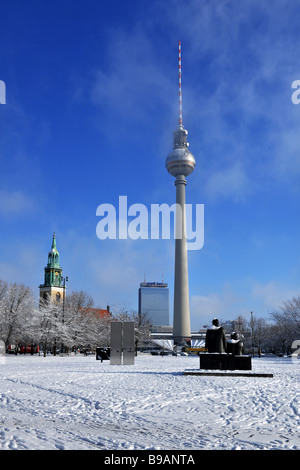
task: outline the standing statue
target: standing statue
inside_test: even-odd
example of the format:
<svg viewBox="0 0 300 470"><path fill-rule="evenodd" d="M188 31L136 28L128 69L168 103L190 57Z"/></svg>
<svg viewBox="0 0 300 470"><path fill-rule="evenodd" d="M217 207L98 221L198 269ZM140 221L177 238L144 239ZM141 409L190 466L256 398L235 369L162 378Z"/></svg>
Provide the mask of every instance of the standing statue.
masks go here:
<svg viewBox="0 0 300 470"><path fill-rule="evenodd" d="M233 332L230 339L227 343L227 352L232 354L235 355L242 355L244 351L244 346L243 342L240 339L239 340L236 332Z"/></svg>
<svg viewBox="0 0 300 470"><path fill-rule="evenodd" d="M214 318L212 322L212 327L208 328L206 334L205 347L209 353L222 353L226 352L227 348L227 346L225 334L223 327L219 325L219 320L215 318Z"/></svg>

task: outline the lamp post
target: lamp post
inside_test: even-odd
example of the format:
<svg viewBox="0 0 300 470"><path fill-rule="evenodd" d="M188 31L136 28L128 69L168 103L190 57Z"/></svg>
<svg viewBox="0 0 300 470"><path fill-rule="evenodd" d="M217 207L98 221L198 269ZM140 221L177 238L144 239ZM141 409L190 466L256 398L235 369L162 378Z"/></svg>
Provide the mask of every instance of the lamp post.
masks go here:
<svg viewBox="0 0 300 470"><path fill-rule="evenodd" d="M68 276L67 276L63 278L63 321L64 323L64 319L65 303L65 296L66 286L66 282L68 282Z"/></svg>
<svg viewBox="0 0 300 470"><path fill-rule="evenodd" d="M252 351L252 357L254 357L254 323L253 312L251 312L251 319L250 323L251 327L251 335Z"/></svg>

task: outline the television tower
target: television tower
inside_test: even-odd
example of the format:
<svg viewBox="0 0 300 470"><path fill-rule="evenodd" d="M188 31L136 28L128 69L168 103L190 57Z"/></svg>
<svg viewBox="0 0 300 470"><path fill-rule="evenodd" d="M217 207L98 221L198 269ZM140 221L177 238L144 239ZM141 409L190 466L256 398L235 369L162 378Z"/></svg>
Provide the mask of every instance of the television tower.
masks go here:
<svg viewBox="0 0 300 470"><path fill-rule="evenodd" d="M178 49L179 53L179 107L178 126L174 132L173 149L166 158L166 167L169 173L176 178L175 182L176 190L176 219L175 264L174 295L173 334L174 343L178 345L184 345L191 336L190 323L189 296L187 250L186 227L185 195L186 177L193 172L195 165L195 158L188 149L187 137L188 131L184 129L182 118L182 101L181 78L181 43L180 40Z"/></svg>

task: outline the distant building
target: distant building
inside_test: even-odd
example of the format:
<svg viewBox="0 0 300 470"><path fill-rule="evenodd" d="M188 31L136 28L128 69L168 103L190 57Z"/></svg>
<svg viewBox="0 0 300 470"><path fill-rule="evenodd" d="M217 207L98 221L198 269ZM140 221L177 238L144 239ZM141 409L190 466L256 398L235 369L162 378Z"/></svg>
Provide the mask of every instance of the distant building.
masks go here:
<svg viewBox="0 0 300 470"><path fill-rule="evenodd" d="M173 326L169 325L153 325L151 328L151 334L164 334L171 335L173 332Z"/></svg>
<svg viewBox="0 0 300 470"><path fill-rule="evenodd" d="M107 309L92 308L88 308L82 307L80 309L82 312L90 315L94 315L96 317L100 319L106 320L110 319L111 315L109 306L107 306Z"/></svg>
<svg viewBox="0 0 300 470"><path fill-rule="evenodd" d="M159 326L169 326L169 289L167 283L145 282L140 283L138 298L138 310L139 314L147 314L148 318L152 325Z"/></svg>
<svg viewBox="0 0 300 470"><path fill-rule="evenodd" d="M225 329L226 333L230 333L234 331L237 332L241 331L242 327L242 321L240 320L230 320L222 322L221 323L222 327Z"/></svg>

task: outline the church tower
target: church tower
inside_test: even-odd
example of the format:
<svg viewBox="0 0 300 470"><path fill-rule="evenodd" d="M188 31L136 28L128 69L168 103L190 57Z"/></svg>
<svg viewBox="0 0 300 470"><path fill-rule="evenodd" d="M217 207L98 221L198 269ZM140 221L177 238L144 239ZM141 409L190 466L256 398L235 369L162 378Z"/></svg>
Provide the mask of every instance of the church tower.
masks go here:
<svg viewBox="0 0 300 470"><path fill-rule="evenodd" d="M48 261L47 265L44 269L44 284L39 285L40 293L40 301L48 299L54 302L58 303L63 301L65 293L65 282L62 286L62 269L59 262L59 253L56 247L56 237L54 232L53 236L51 249L48 254Z"/></svg>

